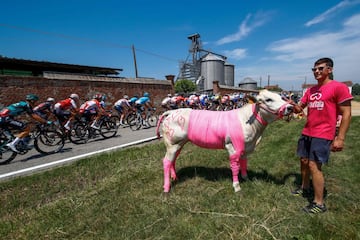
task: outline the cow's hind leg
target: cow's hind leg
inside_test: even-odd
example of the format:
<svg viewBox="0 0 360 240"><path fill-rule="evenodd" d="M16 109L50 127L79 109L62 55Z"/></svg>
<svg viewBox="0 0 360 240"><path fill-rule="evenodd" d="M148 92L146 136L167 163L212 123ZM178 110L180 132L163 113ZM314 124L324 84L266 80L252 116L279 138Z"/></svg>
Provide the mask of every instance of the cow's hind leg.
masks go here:
<svg viewBox="0 0 360 240"><path fill-rule="evenodd" d="M183 145L179 144L174 144L176 145L167 146L167 151L165 156L163 159L164 180L164 184L163 189L164 187L164 192L169 192L171 187L171 178L175 180L177 179L175 167L176 159L180 153L181 149Z"/></svg>
<svg viewBox="0 0 360 240"><path fill-rule="evenodd" d="M234 155L230 155L230 165L232 173L232 175L233 187L235 192L239 192L241 189L239 181L239 177L238 177L240 170L240 166L239 155L237 154L232 154Z"/></svg>

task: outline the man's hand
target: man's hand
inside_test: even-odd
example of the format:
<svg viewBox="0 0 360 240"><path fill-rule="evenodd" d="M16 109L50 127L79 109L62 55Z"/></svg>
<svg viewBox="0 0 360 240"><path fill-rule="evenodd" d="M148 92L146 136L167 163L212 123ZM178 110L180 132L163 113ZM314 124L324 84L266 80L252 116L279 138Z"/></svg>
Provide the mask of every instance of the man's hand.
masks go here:
<svg viewBox="0 0 360 240"><path fill-rule="evenodd" d="M334 141L332 143L331 147L331 151L334 152L342 151L344 147L344 139L343 139L339 137L335 137Z"/></svg>

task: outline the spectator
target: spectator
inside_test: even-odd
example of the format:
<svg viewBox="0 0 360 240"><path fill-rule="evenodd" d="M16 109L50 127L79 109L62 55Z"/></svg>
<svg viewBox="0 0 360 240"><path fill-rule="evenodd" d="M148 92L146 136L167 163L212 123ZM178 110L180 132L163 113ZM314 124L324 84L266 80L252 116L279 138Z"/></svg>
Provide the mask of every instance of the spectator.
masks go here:
<svg viewBox="0 0 360 240"><path fill-rule="evenodd" d="M344 84L331 79L333 68L333 61L329 58L322 58L315 61L313 70L314 77L317 81L317 85L308 89L298 103L294 108L294 113L300 113L307 106L307 120L300 137L298 141L297 153L300 158L301 174L302 180L301 187L292 192L293 195L301 195L310 199L310 204L302 209L309 213L319 213L327 211L324 201L324 193L325 181L322 170L322 165L328 163L329 159L330 151L341 151L344 146L344 142L351 118L351 101L353 97L349 92L348 87ZM342 116L342 120L340 124L337 137L335 136L338 111ZM310 178L312 178L312 185L314 193L313 199L310 184Z"/></svg>

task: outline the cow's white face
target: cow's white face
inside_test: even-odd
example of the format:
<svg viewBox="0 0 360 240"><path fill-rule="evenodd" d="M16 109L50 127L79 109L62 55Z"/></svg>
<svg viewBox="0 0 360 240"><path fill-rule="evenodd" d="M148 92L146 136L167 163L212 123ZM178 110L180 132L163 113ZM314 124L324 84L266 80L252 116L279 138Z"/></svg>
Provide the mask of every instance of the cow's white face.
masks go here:
<svg viewBox="0 0 360 240"><path fill-rule="evenodd" d="M265 105L267 110L271 112L279 114L279 116L286 116L292 113L293 107L292 105L282 99L282 97L277 93L269 91L265 89L261 90L256 98L258 102L263 104Z"/></svg>

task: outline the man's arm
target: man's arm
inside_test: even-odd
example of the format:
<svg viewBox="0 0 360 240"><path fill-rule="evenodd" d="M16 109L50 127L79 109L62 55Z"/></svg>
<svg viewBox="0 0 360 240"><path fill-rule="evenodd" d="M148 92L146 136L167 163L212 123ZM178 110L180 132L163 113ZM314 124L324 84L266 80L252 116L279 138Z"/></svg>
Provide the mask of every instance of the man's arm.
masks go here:
<svg viewBox="0 0 360 240"><path fill-rule="evenodd" d="M335 138L332 145L332 150L335 151L340 151L343 149L344 145L345 137L350 125L351 119L351 100L349 100L339 105L339 112L342 116L341 122L340 125L338 132L338 134Z"/></svg>

